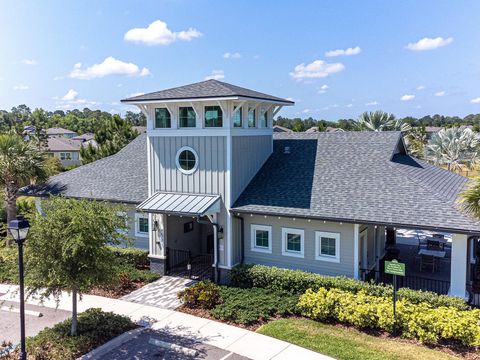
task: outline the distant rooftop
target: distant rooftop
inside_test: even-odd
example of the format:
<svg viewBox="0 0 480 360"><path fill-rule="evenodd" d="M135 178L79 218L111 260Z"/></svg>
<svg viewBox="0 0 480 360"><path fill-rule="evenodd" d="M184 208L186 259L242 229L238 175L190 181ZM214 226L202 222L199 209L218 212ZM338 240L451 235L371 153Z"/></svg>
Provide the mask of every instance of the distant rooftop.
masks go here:
<svg viewBox="0 0 480 360"><path fill-rule="evenodd" d="M281 98L252 90L212 79L187 85L136 96L121 100L123 102L132 103L150 101L169 101L191 99L226 98L246 98L281 103L285 105L293 105L295 102Z"/></svg>
<svg viewBox="0 0 480 360"><path fill-rule="evenodd" d="M50 128L46 129L47 136L48 135L55 135L72 134L76 134L76 132L67 129L56 127L52 127L54 128Z"/></svg>
<svg viewBox="0 0 480 360"><path fill-rule="evenodd" d="M48 140L48 150L53 152L60 151L79 151L82 146L82 141L64 138L58 137L49 137Z"/></svg>

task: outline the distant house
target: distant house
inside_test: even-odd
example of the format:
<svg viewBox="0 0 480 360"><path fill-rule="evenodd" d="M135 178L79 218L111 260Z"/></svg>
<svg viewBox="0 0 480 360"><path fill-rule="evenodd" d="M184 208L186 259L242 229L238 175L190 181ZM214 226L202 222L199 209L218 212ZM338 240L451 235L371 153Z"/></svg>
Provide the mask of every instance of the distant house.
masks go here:
<svg viewBox="0 0 480 360"><path fill-rule="evenodd" d="M46 129L46 132L47 136L52 137L62 137L67 138L69 139L77 136L78 134L75 132L67 129L54 127L55 128L50 128Z"/></svg>
<svg viewBox="0 0 480 360"><path fill-rule="evenodd" d="M282 126L276 125L274 125L273 128L273 132L278 133L290 133L294 132L292 130Z"/></svg>
<svg viewBox="0 0 480 360"><path fill-rule="evenodd" d="M70 139L77 141L78 141L81 143L82 147L85 147L91 144L93 147L97 147L99 145L98 144L95 139L95 135L92 133L84 133L86 134L79 135L72 138Z"/></svg>
<svg viewBox="0 0 480 360"><path fill-rule="evenodd" d="M326 132L343 132L344 130L340 128L337 128L328 126L325 131Z"/></svg>
<svg viewBox="0 0 480 360"><path fill-rule="evenodd" d="M314 126L310 128L306 130L305 129L305 133L314 133L319 132L319 128L318 126Z"/></svg>
<svg viewBox="0 0 480 360"><path fill-rule="evenodd" d="M47 141L48 143L48 148L47 153L51 156L57 157L59 159L63 166L69 166L74 165L81 164L80 152L83 142L78 140L76 140L60 137L48 137Z"/></svg>

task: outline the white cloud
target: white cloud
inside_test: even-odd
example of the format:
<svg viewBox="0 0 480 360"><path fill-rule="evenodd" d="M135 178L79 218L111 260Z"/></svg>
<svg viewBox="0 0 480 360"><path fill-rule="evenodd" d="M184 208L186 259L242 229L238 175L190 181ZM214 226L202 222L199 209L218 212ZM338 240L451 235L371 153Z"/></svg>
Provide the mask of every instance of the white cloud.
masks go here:
<svg viewBox="0 0 480 360"><path fill-rule="evenodd" d="M303 110L302 113L306 114L311 112L311 109L307 108Z"/></svg>
<svg viewBox="0 0 480 360"><path fill-rule="evenodd" d="M426 87L422 85L419 86L415 89L418 90L420 91L425 89Z"/></svg>
<svg viewBox="0 0 480 360"><path fill-rule="evenodd" d="M368 102L364 105L367 106L374 106L379 105L379 102L375 101L371 101L373 102Z"/></svg>
<svg viewBox="0 0 480 360"><path fill-rule="evenodd" d="M33 59L25 59L21 60L21 63L27 65L36 65L37 63L37 61Z"/></svg>
<svg viewBox="0 0 480 360"><path fill-rule="evenodd" d="M413 43L409 43L406 47L408 49L414 51L423 51L436 49L447 45L453 42L453 38L449 37L445 39L442 37L431 38L425 37Z"/></svg>
<svg viewBox="0 0 480 360"><path fill-rule="evenodd" d="M21 84L19 85L15 85L13 88L14 90L19 91L28 90L30 86Z"/></svg>
<svg viewBox="0 0 480 360"><path fill-rule="evenodd" d="M168 45L178 40L185 41L191 41L192 39L201 37L203 34L194 28L178 32L174 32L169 29L166 23L160 20L156 20L150 24L147 28L133 28L126 32L124 36L124 40L137 43L141 43L152 46L157 45Z"/></svg>
<svg viewBox="0 0 480 360"><path fill-rule="evenodd" d="M402 101L410 101L414 99L415 97L415 95L410 94L406 94L404 95L399 99Z"/></svg>
<svg viewBox="0 0 480 360"><path fill-rule="evenodd" d="M217 80L221 80L225 78L224 71L222 70L212 70L211 74L205 77L204 80L208 80L212 79Z"/></svg>
<svg viewBox="0 0 480 360"><path fill-rule="evenodd" d="M139 96L146 94L143 92L134 92L136 93L132 93L127 96L127 98Z"/></svg>
<svg viewBox="0 0 480 360"><path fill-rule="evenodd" d="M323 94L326 93L329 88L329 86L325 84L321 86L319 91L318 92L319 94Z"/></svg>
<svg viewBox="0 0 480 360"><path fill-rule="evenodd" d="M311 63L306 65L304 63L300 64L295 67L293 72L290 72L290 76L295 79L300 80L306 78L321 78L329 76L331 74L343 71L345 67L342 63L328 63L322 60L316 60Z"/></svg>
<svg viewBox="0 0 480 360"><path fill-rule="evenodd" d="M480 104L480 97L476 97L478 98L471 99L471 101L469 102L476 104Z"/></svg>
<svg viewBox="0 0 480 360"><path fill-rule="evenodd" d="M339 49L327 51L325 54L326 57L347 56L356 55L360 53L361 52L361 48L358 46L356 46L356 47L344 49Z"/></svg>
<svg viewBox="0 0 480 360"><path fill-rule="evenodd" d="M349 105L348 103L345 107L349 108L353 107L353 105L351 102Z"/></svg>
<svg viewBox="0 0 480 360"><path fill-rule="evenodd" d="M241 58L241 54L237 52L232 53L228 52L227 52L223 54L223 58L228 59L237 59Z"/></svg>
<svg viewBox="0 0 480 360"><path fill-rule="evenodd" d="M78 94L78 92L73 89L70 89L62 98L62 100L67 101L72 101L76 99Z"/></svg>
<svg viewBox="0 0 480 360"><path fill-rule="evenodd" d="M86 68L82 68L82 64L80 63L75 64L73 69L69 75L72 78L87 80L97 78L101 78L105 76L112 75L144 76L150 75L150 71L145 67L141 69L136 64L129 62L127 63L110 56L106 58L102 63L93 65Z"/></svg>
<svg viewBox="0 0 480 360"><path fill-rule="evenodd" d="M439 91L435 93L434 92L434 96L439 97L445 96L446 95L446 91Z"/></svg>

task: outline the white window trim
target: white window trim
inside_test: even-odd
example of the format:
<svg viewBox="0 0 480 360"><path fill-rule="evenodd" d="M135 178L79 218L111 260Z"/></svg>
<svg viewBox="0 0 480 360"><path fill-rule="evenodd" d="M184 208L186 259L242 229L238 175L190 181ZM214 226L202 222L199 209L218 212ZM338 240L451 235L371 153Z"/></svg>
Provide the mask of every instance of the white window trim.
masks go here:
<svg viewBox="0 0 480 360"><path fill-rule="evenodd" d="M287 256L297 257L300 258L304 258L304 237L305 239L304 231L303 229L287 228L282 228L282 255ZM287 250L287 234L296 234L301 236L301 251L297 252L298 251Z"/></svg>
<svg viewBox="0 0 480 360"><path fill-rule="evenodd" d="M340 261L340 233L333 232L315 231L315 258L316 260L332 262L339 263ZM321 237L335 238L335 250L336 256L324 255L320 254L321 249Z"/></svg>
<svg viewBox="0 0 480 360"><path fill-rule="evenodd" d="M272 254L272 227L270 226L263 225L251 224L251 251L257 252L268 253ZM268 231L268 248L266 247L261 247L256 245L256 230Z"/></svg>
<svg viewBox="0 0 480 360"><path fill-rule="evenodd" d="M193 173L197 170L199 161L198 155L196 151L192 148L188 146L182 146L177 152L175 158L177 169L183 173L188 175ZM190 151L194 154L195 160L195 165L192 169L188 170L183 169L180 165L179 161L179 157L181 153L186 150Z"/></svg>
<svg viewBox="0 0 480 360"><path fill-rule="evenodd" d="M145 237L145 238L149 237L149 233L140 231L140 218L146 219L148 220L149 219L148 214L144 213L135 213L135 236L138 237ZM150 229L150 221L148 225L149 227L149 231Z"/></svg>

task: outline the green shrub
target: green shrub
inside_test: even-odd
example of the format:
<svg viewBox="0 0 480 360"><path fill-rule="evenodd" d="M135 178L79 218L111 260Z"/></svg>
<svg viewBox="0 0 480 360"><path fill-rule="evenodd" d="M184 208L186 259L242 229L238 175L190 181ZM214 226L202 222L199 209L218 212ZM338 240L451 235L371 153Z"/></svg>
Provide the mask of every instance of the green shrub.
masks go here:
<svg viewBox="0 0 480 360"><path fill-rule="evenodd" d="M210 281L206 280L205 281L201 281L192 286L180 291L177 295L183 304L188 307L195 308L212 309L216 305L220 303L221 301L219 286Z"/></svg>
<svg viewBox="0 0 480 360"><path fill-rule="evenodd" d="M321 288L332 289L338 289L350 292L354 294L362 290L369 295L391 297L393 294L393 288L389 285L374 284L340 276L325 276L298 270L292 270L259 265L241 265L232 269L230 278L233 286L248 288L253 287L266 288L278 291L284 291L296 294L302 294L308 289L317 290ZM418 303L427 302L434 307L445 306L454 307L460 310L466 310L470 307L461 299L443 295L438 295L432 292L414 290L403 288L398 291L398 299L405 299L413 303Z"/></svg>
<svg viewBox="0 0 480 360"><path fill-rule="evenodd" d="M4 240L0 238L0 283L18 283L18 252L17 247L14 242L13 245L7 246Z"/></svg>
<svg viewBox="0 0 480 360"><path fill-rule="evenodd" d="M295 313L298 296L287 293L258 288L245 289L230 287L221 287L220 292L223 302L210 311L210 314L216 318L226 321L230 321L241 324L248 325L264 321L276 316L289 315Z"/></svg>
<svg viewBox="0 0 480 360"><path fill-rule="evenodd" d="M70 332L71 320L69 319L57 324L51 328L47 328L43 330L37 335L27 339L27 351L29 355L36 359L75 359L84 354L115 337L127 331L135 328L136 326L128 317L117 315L110 312L104 312L99 309L90 309L78 315L78 335L71 337Z"/></svg>
<svg viewBox="0 0 480 360"><path fill-rule="evenodd" d="M304 295L300 296L298 307L301 314L312 319L322 321L336 321L356 326L361 328L380 329L392 333L394 324L392 300L389 298L370 295L363 290L355 294L337 289L329 289L321 288L317 291L308 289ZM413 338L425 343L437 343L441 341L456 341L468 346L480 346L480 309L470 310L459 310L453 307L433 307L427 303L414 304L402 298L397 303L397 320L396 327L405 337Z"/></svg>
<svg viewBox="0 0 480 360"><path fill-rule="evenodd" d="M131 265L139 269L144 269L149 267L148 251L140 249L134 248L125 248L110 246L109 248L119 259L122 263Z"/></svg>

